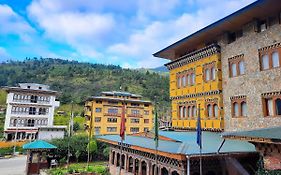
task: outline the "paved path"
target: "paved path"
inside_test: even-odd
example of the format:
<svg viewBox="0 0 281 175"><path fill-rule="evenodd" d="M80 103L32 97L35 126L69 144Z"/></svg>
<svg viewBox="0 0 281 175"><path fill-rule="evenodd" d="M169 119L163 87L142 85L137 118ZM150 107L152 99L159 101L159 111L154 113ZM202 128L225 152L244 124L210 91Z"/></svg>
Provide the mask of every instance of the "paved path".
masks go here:
<svg viewBox="0 0 281 175"><path fill-rule="evenodd" d="M0 174L3 175L24 175L25 173L26 156L19 156L21 157L17 157L8 159L0 159Z"/></svg>

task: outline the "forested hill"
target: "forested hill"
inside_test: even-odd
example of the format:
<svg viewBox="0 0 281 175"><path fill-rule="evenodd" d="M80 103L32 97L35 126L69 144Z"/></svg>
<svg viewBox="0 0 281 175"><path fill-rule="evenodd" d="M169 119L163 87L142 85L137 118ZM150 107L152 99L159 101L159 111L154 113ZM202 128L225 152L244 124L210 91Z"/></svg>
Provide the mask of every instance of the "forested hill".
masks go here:
<svg viewBox="0 0 281 175"><path fill-rule="evenodd" d="M120 86L122 86L124 90L143 95L144 99L152 100L156 97L158 102L162 105L169 106L169 78L152 72L141 72L136 70L122 69L120 66L84 63L80 63L76 61L72 61L48 58L32 59L27 59L23 61L8 61L10 62L0 64L0 86L14 86L18 83L25 82L30 82L46 84L51 86L51 89L56 90L60 92L59 100L64 104L69 104L72 100L76 103L82 105L85 99L90 96L97 95L102 91L106 91L119 90Z"/></svg>

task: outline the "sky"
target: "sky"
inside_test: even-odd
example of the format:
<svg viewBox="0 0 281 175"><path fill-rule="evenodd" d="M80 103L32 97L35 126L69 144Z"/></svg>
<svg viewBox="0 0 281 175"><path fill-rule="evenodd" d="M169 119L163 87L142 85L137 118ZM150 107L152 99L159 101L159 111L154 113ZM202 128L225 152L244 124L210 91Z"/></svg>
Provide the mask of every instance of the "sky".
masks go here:
<svg viewBox="0 0 281 175"><path fill-rule="evenodd" d="M167 60L153 57L152 54L212 23L255 1L253 0L0 0L0 62L7 60L23 60L27 57L33 58L34 57L48 57L75 60L82 62L109 64L119 65L125 68L152 68L161 66L169 61Z"/></svg>

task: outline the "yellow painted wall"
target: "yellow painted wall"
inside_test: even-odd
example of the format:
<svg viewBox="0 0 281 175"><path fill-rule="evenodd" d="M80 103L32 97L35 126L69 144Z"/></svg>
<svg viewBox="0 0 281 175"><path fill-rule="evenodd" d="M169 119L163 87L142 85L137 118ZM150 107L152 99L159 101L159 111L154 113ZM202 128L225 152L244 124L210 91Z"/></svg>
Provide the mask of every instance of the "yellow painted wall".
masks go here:
<svg viewBox="0 0 281 175"><path fill-rule="evenodd" d="M94 135L98 134L98 133L95 133L95 127L100 127L100 133L101 135L112 134L119 134L120 130L120 126L122 110L122 103L121 99L117 104L109 104L106 99L102 101L102 104L98 104L95 100L91 101L86 102L85 107L85 115L87 116L91 116L92 118L92 134ZM132 127L139 128L139 132L143 132L145 128L149 128L147 129L150 130L153 128L153 105L151 104L147 107L143 105L145 104L139 102L140 106L131 106L131 102L127 102L126 109L126 122L125 127L126 125L126 134L132 134L130 127L131 128ZM116 115L108 115L108 108L117 108L118 110L118 114ZM132 116L131 110L134 109L141 111L140 112L139 116ZM107 131L107 127L117 127L116 132L109 132ZM117 118L117 123L112 123L107 121L108 118ZM136 119L138 118L139 119L139 123L131 123L131 119ZM95 122L95 117L101 117L101 121L99 122ZM103 110L100 112L96 112L95 108L100 108ZM144 119L148 119L150 123L144 123ZM90 120L86 121L86 125L90 125ZM145 110L150 112L149 113L148 115L144 113ZM88 110L90 106L91 110Z"/></svg>
<svg viewBox="0 0 281 175"><path fill-rule="evenodd" d="M215 54L208 57L203 58L199 60L170 70L170 97L174 97L186 95L190 94L194 94L218 90L222 90L222 74L221 69L220 54ZM223 123L224 123L223 119L224 113L222 107L223 107L222 98L222 94L214 94L216 95L198 96L200 97L188 98L176 99L172 100L172 127L189 128L196 128L197 118L188 118L180 119L179 114L178 107L180 102L185 102L196 101L197 109L199 104L201 109L200 111L202 128L211 129L211 128L216 129L223 129ZM195 85L178 88L177 85L177 73L187 70L191 69L195 69L196 78L195 79ZM219 117L215 118L207 118L205 99L218 99ZM207 82L203 81L203 65L211 62L215 62L216 76L215 80Z"/></svg>

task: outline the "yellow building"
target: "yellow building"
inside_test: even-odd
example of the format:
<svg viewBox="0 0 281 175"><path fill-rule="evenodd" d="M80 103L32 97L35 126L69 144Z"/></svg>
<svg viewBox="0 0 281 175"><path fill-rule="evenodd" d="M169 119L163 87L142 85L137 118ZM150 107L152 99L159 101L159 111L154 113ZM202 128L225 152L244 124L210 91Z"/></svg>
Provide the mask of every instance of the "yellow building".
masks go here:
<svg viewBox="0 0 281 175"><path fill-rule="evenodd" d="M122 107L125 101L125 106L126 130L125 134L129 134L151 130L153 126L153 106L151 102L147 101L141 100L142 96L136 94L132 94L127 92L118 92L114 91L112 92L102 92L100 96L96 96L89 98L85 104L86 125L88 129L88 131L91 126L93 135L115 134L119 134L120 130L120 126L122 111ZM92 122L92 125L89 124Z"/></svg>
<svg viewBox="0 0 281 175"><path fill-rule="evenodd" d="M214 44L199 46L186 54L185 42L179 42L162 50L153 55L155 56L169 59L172 61L164 65L170 70L170 97L172 101L172 126L176 129L195 129L197 120L199 105L200 107L200 111L202 128L209 130L223 130L224 127L222 93L222 76L221 69L220 48L218 45Z"/></svg>

